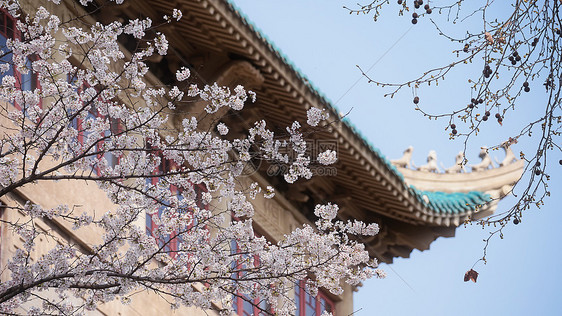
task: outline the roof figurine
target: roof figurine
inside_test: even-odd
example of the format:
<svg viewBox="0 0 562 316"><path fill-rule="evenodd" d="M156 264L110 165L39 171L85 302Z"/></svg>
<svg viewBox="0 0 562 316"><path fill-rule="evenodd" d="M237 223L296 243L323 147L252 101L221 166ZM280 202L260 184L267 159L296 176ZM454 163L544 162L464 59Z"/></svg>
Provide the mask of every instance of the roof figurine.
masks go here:
<svg viewBox="0 0 562 316"><path fill-rule="evenodd" d="M463 171L465 171L464 164L464 154L461 150L455 157L455 165L445 169L445 172L448 173L459 173Z"/></svg>
<svg viewBox="0 0 562 316"><path fill-rule="evenodd" d="M424 172L439 172L437 164L437 155L435 150L431 150L428 155L427 159L427 163L424 165L417 167L417 170Z"/></svg>
<svg viewBox="0 0 562 316"><path fill-rule="evenodd" d="M491 158L488 152L488 148L482 146L479 156L481 158L481 162L475 165L472 165L472 171L482 171L486 170L490 168L494 168L494 166Z"/></svg>
<svg viewBox="0 0 562 316"><path fill-rule="evenodd" d="M409 169L411 166L411 162L413 151L413 146L409 146L405 151L404 149L403 155L402 157L396 160L391 160L392 164L398 167L404 168L408 167Z"/></svg>
<svg viewBox="0 0 562 316"><path fill-rule="evenodd" d="M510 147L510 143L508 142L504 142L501 146L501 148L503 148L505 153L505 157L502 161L498 163L500 167L503 166L509 165L510 164L517 160L517 159Z"/></svg>
<svg viewBox="0 0 562 316"><path fill-rule="evenodd" d="M493 214L497 205L497 201L507 195L510 191L512 186L519 180L524 168L524 161L516 158L508 144L504 143L502 147L505 151L505 156L498 168L494 168L491 158L486 147L482 147L479 155L481 162L471 167L471 173L464 169L465 156L463 152L459 152L455 158L455 165L444 169L445 173L428 172L436 160L436 153L431 150L428 160L428 164L419 167L414 170L398 164L396 169L403 175L405 183L409 185L412 192L429 208L440 214L454 214L463 215L471 214L470 219L476 219ZM458 219L454 219L454 223L459 223Z"/></svg>

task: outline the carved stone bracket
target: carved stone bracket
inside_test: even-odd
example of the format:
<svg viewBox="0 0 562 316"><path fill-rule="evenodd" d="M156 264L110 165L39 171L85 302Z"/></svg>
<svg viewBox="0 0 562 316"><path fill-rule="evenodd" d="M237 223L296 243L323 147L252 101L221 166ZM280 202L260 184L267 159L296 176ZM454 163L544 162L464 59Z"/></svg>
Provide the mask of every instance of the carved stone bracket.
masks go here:
<svg viewBox="0 0 562 316"><path fill-rule="evenodd" d="M246 61L237 60L230 62L223 67L215 81L220 85L227 86L232 88L238 85L242 85L248 90L260 88L265 80L259 70L255 68L252 64Z"/></svg>

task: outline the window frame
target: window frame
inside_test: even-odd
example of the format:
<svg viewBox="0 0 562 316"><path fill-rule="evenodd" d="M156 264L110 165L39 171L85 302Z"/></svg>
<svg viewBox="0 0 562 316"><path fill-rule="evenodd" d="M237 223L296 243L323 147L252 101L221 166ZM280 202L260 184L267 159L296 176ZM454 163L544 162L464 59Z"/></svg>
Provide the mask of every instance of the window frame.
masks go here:
<svg viewBox="0 0 562 316"><path fill-rule="evenodd" d="M5 44L8 39L21 39L21 32L17 28L17 19L10 15L6 9L0 8L0 37L3 37L0 41L4 41L4 47L0 46L0 48L5 48ZM4 74L0 74L0 80L5 75L12 75L16 80L16 87L24 91L32 91L35 89L40 89L40 82L37 74L30 68L28 74L22 74L11 65L10 70ZM26 65L29 61L30 64L39 59L39 57L35 55L29 55L26 61ZM12 62L13 52L8 52L5 57L9 60L4 61L8 63ZM14 106L19 110L24 110L19 104L15 103ZM42 108L42 101L40 98L39 103L39 107ZM29 89L24 87L29 84Z"/></svg>
<svg viewBox="0 0 562 316"><path fill-rule="evenodd" d="M233 296L233 300L232 304L235 314L239 316L245 316L256 315L254 316L272 315L271 308L266 301L258 297L250 301L250 298L245 298L245 294L237 293ZM231 240L231 254L241 253L241 250L235 240ZM233 270L240 270L243 268L243 264L233 260ZM246 272L240 271L236 272L233 272L233 279L237 279L239 275L243 275ZM241 219L235 216L233 212L231 212L231 221L240 221ZM260 260L258 255L254 255L253 258L255 265L259 264ZM254 237L259 238L263 236L254 230ZM270 310L268 314L264 310Z"/></svg>
<svg viewBox="0 0 562 316"><path fill-rule="evenodd" d="M109 121L110 126L109 135L107 135L107 130L105 137L108 137L112 135L120 134L124 130L122 121L120 120L112 119L100 114L97 109L93 111L94 110L89 109L85 119L91 117L95 119L99 118L111 120ZM82 145L84 144L85 132L82 128L84 119L77 115L70 124L77 130L77 142ZM110 166L114 166L118 164L120 160L120 157L116 157L112 152L108 152L101 154L97 154L96 157L98 160L107 155L112 155L112 160L106 158ZM80 93L91 87L87 82L83 82L80 86L75 89ZM105 141L97 141L95 148L98 152L102 150ZM96 164L93 170L97 176L101 176L101 169L99 164ZM67 76L67 83L73 84L77 79L70 74Z"/></svg>
<svg viewBox="0 0 562 316"><path fill-rule="evenodd" d="M295 284L295 297L296 311L295 316L319 316L325 311L331 312L335 316L335 302L321 289L318 290L318 293L315 298L306 291L306 280L301 280ZM310 314L310 309L307 310L307 306L313 308L312 314ZM315 304L312 307L311 303Z"/></svg>
<svg viewBox="0 0 562 316"><path fill-rule="evenodd" d="M178 237L176 231L171 232L167 237L162 238L156 235L155 230L159 228L154 222L152 218L153 215L146 213L145 226L147 235L152 236L160 247L164 246L164 252L168 253L171 258L175 259L179 250L179 243L181 240L181 236ZM153 176L147 179L147 184L156 185L162 179L158 176L178 169L180 167L174 162L168 159L164 158L161 151L154 151L155 153L161 160L160 164L152 172ZM196 202L198 207L208 211L209 205L202 203L202 194L207 191L206 187L202 184L192 184L196 194ZM170 185L170 191L180 199L181 199L182 190L174 185ZM156 215L161 216L165 206L160 206ZM197 224L192 221L190 228ZM146 149L152 152L150 146Z"/></svg>

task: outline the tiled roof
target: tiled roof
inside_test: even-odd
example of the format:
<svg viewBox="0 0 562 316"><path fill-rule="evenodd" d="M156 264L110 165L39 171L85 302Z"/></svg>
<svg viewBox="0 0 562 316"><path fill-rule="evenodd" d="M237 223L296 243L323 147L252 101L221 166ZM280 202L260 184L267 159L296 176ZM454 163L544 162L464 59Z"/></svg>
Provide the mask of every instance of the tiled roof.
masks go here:
<svg viewBox="0 0 562 316"><path fill-rule="evenodd" d="M491 195L478 191L449 193L436 191L423 191L416 189L413 185L410 188L417 198L430 208L439 213L444 214L458 214L473 210L478 206L481 206L491 201Z"/></svg>

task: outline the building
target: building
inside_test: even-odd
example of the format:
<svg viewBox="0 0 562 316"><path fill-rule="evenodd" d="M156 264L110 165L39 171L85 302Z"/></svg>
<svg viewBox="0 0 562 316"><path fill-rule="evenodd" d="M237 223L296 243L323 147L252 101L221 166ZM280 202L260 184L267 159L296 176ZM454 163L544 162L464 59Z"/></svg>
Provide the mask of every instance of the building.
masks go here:
<svg viewBox="0 0 562 316"><path fill-rule="evenodd" d="M483 164L473 172L461 172L453 167L449 173L432 172L434 160L428 156L428 164L421 170L409 169L408 150L404 157L393 164L361 135L348 120L343 119L310 133L307 140L313 151L312 156L324 149L337 149L339 159L334 168L318 168L313 179L288 186L282 177L284 166L257 162L248 172L249 179L274 186L278 194L274 200L256 199L255 229L272 241L279 240L284 234L305 222L313 221L314 204L332 202L339 204L342 219L355 219L378 224L382 231L374 237L364 240L371 256L383 262L391 263L394 257L408 257L413 249L426 250L436 238L453 236L456 227L465 221L492 214L498 199L506 195L521 175L523 162L512 157L508 148L505 162L501 168L488 169L486 152L482 153ZM248 106L240 115L223 115L222 119L228 126L237 127L232 133L241 134L248 130L254 121L261 119L281 130L296 120L303 120L309 107L328 109L332 118L339 118L339 113L275 46L249 22L233 4L225 0L137 0L121 6L101 6L94 14L94 18L103 23L124 19L149 17L156 21L176 7L183 12L182 21L163 26L162 31L167 35L171 48L167 56L151 62L152 77L165 84L172 82L177 69L188 66L199 84L216 82L231 87L241 84L257 93L257 102ZM5 205L24 204L28 200L49 207L64 201L71 205L86 205L98 210L112 209L112 205L103 192L82 181L58 183L42 183L36 186L27 186L0 199ZM307 315L306 308L317 311L328 306L339 316L353 313L353 290L349 285L343 295L335 296L321 292L317 300L307 297L305 291L296 293L301 313ZM114 302L100 307L99 312L108 315L146 315L170 313L168 304L154 295L137 296L128 307ZM63 223L37 223L47 230L54 229L65 238L86 246L99 239L95 231L75 233ZM67 0L58 5L47 2L42 5L64 17L72 17L97 6L83 8L75 1ZM2 266L22 241L11 239L8 231L2 228L1 261ZM12 37L9 24L15 21L4 14L2 34L4 38ZM2 216L6 221L22 215L3 211ZM34 11L35 1L23 1L25 10ZM204 105L196 103L183 110L197 112ZM236 303L239 313L250 312L241 301ZM132 49L134 44L124 39L121 44ZM189 310L186 314L204 314L203 311ZM172 123L181 124L182 117L178 115ZM45 244L43 251L51 246Z"/></svg>

